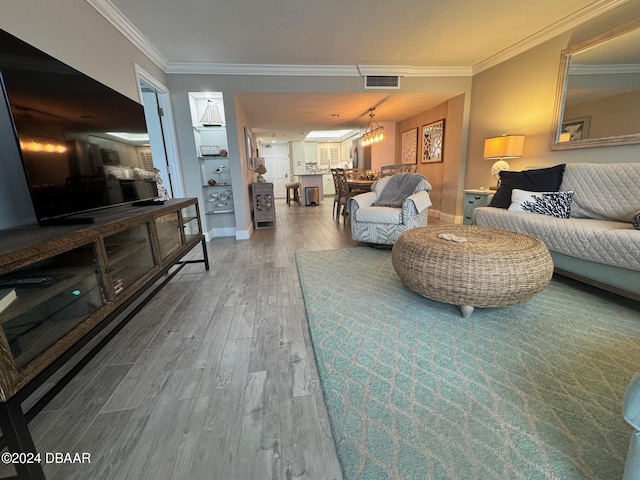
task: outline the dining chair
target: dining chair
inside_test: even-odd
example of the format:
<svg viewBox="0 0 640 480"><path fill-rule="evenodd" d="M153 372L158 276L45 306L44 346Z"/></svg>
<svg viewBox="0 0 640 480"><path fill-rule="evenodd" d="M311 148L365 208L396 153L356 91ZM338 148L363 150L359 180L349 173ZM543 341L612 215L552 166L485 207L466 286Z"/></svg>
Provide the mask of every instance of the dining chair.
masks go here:
<svg viewBox="0 0 640 480"><path fill-rule="evenodd" d="M349 185L348 180L347 174L344 172L348 169L336 169L339 186L340 196L338 200L338 207L340 211L343 218L344 223L346 223L346 217L349 215L348 208L349 199L361 192L356 192L352 191ZM337 217L337 218L339 222L339 217Z"/></svg>
<svg viewBox="0 0 640 480"><path fill-rule="evenodd" d="M335 192L332 213L332 217L338 218L340 210L341 184L339 176L340 175L339 170L343 170L336 168L332 168L330 169L333 179Z"/></svg>
<svg viewBox="0 0 640 480"><path fill-rule="evenodd" d="M397 173L405 172L410 173L414 173L413 166L411 165L404 165L397 164L393 165L381 166L380 178L381 177L389 176Z"/></svg>

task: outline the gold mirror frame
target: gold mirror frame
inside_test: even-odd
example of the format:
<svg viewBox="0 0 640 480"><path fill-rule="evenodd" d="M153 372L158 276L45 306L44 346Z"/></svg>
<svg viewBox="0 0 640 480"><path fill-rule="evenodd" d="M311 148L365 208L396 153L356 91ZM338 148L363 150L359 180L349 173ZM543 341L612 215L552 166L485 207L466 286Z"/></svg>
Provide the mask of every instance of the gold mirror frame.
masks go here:
<svg viewBox="0 0 640 480"><path fill-rule="evenodd" d="M559 150L635 144L640 143L640 133L629 134L606 137L584 139L560 142L560 135L564 120L564 114L570 63L572 55L580 53L625 34L640 28L640 19L628 23L588 40L567 48L561 52L559 74L554 113L554 119L551 142L551 150Z"/></svg>

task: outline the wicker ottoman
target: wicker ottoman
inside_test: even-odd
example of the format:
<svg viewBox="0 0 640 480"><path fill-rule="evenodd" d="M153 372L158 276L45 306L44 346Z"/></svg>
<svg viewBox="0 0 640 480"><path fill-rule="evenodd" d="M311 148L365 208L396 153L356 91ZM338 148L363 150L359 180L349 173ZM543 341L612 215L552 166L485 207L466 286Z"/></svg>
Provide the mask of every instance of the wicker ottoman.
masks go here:
<svg viewBox="0 0 640 480"><path fill-rule="evenodd" d="M544 243L534 237L508 231L478 226L455 225L417 228L406 231L397 239L392 252L392 262L396 272L406 287L431 299L460 306L463 317L468 318L476 307L491 307L506 306L525 302L544 289L552 277L553 269L552 259ZM454 241L463 239L467 241Z"/></svg>

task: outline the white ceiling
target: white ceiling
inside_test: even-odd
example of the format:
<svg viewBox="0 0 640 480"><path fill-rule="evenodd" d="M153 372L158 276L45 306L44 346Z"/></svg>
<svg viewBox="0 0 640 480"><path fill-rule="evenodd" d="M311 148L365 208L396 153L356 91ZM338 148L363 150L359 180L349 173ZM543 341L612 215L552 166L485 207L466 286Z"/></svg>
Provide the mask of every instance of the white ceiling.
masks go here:
<svg viewBox="0 0 640 480"><path fill-rule="evenodd" d="M167 72L264 72L297 69L301 72L322 69L357 73L367 70L416 75L426 71L457 72L475 72L497 63L623 3L628 0L402 0L394 2L387 0L262 0L182 0L178 1L138 0L87 0ZM427 93L396 93L388 90L381 93L343 94L275 94L241 93L239 100L258 136L286 140L310 129L361 128L366 124L368 107L384 104L376 110L376 121L396 122L431 108L447 99Z"/></svg>
<svg viewBox="0 0 640 480"><path fill-rule="evenodd" d="M285 141L303 139L311 130L354 129L363 129L369 122L369 108L380 106L374 112L376 122L397 122L421 113L444 102L451 95L443 94L417 93L398 93L378 92L376 93L238 93L237 96L254 129L255 136L264 141Z"/></svg>

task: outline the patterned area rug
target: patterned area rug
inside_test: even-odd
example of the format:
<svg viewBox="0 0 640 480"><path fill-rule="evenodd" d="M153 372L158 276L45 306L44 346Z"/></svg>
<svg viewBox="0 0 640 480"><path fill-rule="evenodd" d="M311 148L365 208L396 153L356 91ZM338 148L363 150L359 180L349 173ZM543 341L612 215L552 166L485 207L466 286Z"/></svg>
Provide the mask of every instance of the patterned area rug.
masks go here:
<svg viewBox="0 0 640 480"><path fill-rule="evenodd" d="M359 247L349 249L298 253L296 257L318 367L340 462L346 479L614 479L622 476L631 430L621 416L621 399L632 374L640 368L640 316L638 304L560 277L555 277L547 288L527 303L505 308L476 309L470 319L464 319L457 307L432 301L404 288L392 268L390 251Z"/></svg>

